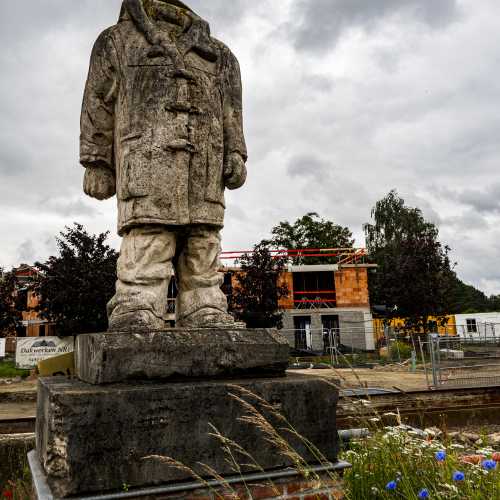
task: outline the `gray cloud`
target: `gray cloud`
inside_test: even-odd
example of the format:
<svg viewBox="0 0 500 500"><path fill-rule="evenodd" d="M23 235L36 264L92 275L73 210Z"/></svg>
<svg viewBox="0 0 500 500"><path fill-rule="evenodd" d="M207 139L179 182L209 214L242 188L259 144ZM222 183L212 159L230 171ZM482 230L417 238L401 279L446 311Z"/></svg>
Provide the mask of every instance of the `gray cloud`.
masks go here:
<svg viewBox="0 0 500 500"><path fill-rule="evenodd" d="M37 253L33 242L31 239L27 239L17 249L18 258L19 262L31 264L35 261Z"/></svg>
<svg viewBox="0 0 500 500"><path fill-rule="evenodd" d="M300 50L320 52L329 50L337 43L343 32L351 28L372 29L387 17L396 14L408 15L432 28L438 28L450 22L457 16L457 0L313 0L294 0L292 7L292 20L288 28L288 32L292 37L295 47Z"/></svg>
<svg viewBox="0 0 500 500"><path fill-rule="evenodd" d="M469 218L474 214L478 217L483 217L486 215L491 215L500 214L500 183L495 182L486 186L482 189L464 189L456 190L445 188L440 188L440 193L455 203L468 206L472 209L469 213Z"/></svg>
<svg viewBox="0 0 500 500"><path fill-rule="evenodd" d="M300 154L290 159L287 168L287 173L292 177L311 177L317 180L325 177L325 175L330 175L332 167L324 160L319 158L315 155L309 154Z"/></svg>
<svg viewBox="0 0 500 500"><path fill-rule="evenodd" d="M500 183L487 188L483 191L469 189L462 192L458 197L458 201L462 203L470 206L482 213L500 213Z"/></svg>
<svg viewBox="0 0 500 500"><path fill-rule="evenodd" d="M456 229L465 233L469 231L483 230L487 230L491 227L485 217L472 210L468 210L462 214L445 218L441 223Z"/></svg>
<svg viewBox="0 0 500 500"><path fill-rule="evenodd" d="M43 200L39 203L39 209L42 211L46 211L53 212L63 217L81 217L79 216L90 217L95 216L99 214L98 210L94 207L86 203L81 199L52 198Z"/></svg>

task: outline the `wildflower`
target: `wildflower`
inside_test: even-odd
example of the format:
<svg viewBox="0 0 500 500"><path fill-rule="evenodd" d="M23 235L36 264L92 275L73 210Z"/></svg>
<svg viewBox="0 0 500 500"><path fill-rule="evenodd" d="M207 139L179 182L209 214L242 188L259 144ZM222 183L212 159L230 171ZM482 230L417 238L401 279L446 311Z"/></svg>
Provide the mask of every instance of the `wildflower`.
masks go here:
<svg viewBox="0 0 500 500"><path fill-rule="evenodd" d="M378 495L379 493L379 489L377 487L373 487L372 486L371 491L373 495Z"/></svg>
<svg viewBox="0 0 500 500"><path fill-rule="evenodd" d="M483 468L487 470L492 470L496 469L497 464L495 460L486 460L482 462L482 464Z"/></svg>
<svg viewBox="0 0 500 500"><path fill-rule="evenodd" d="M452 477L453 481L459 482L465 480L465 475L464 473L460 471L457 471L453 473Z"/></svg>
<svg viewBox="0 0 500 500"><path fill-rule="evenodd" d="M5 490L3 493L3 497L6 498L13 498L13 494L12 491L8 490Z"/></svg>
<svg viewBox="0 0 500 500"><path fill-rule="evenodd" d="M453 493L457 494L459 492L458 488L454 485L446 484L446 483L441 485L443 488L448 490L452 492Z"/></svg>
<svg viewBox="0 0 500 500"><path fill-rule="evenodd" d="M437 461L442 462L446 459L446 453L444 450L440 450L435 453L435 457Z"/></svg>
<svg viewBox="0 0 500 500"><path fill-rule="evenodd" d="M397 487L397 482L395 481L391 481L386 485L385 489L388 491L394 491Z"/></svg>
<svg viewBox="0 0 500 500"><path fill-rule="evenodd" d="M429 491L425 488L421 490L420 491L418 494L418 498L421 499L425 499L429 498Z"/></svg>

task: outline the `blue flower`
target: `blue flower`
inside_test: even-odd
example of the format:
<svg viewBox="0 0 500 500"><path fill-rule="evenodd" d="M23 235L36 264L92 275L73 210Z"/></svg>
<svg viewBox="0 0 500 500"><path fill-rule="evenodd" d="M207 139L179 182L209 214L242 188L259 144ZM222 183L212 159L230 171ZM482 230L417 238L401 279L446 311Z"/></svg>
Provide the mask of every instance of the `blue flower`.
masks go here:
<svg viewBox="0 0 500 500"><path fill-rule="evenodd" d="M396 489L397 487L397 482L395 481L391 481L386 485L385 489L389 491L392 491Z"/></svg>
<svg viewBox="0 0 500 500"><path fill-rule="evenodd" d="M421 499L425 499L429 498L430 495L428 490L424 488L418 494L418 498Z"/></svg>
<svg viewBox="0 0 500 500"><path fill-rule="evenodd" d="M454 472L452 477L453 481L464 481L465 479L465 475L464 473L460 471L455 471L457 472Z"/></svg>
<svg viewBox="0 0 500 500"><path fill-rule="evenodd" d="M446 458L446 452L443 450L436 452L435 455L436 460L440 462L444 461Z"/></svg>
<svg viewBox="0 0 500 500"><path fill-rule="evenodd" d="M497 463L493 460L486 460L482 462L482 464L483 468L487 470L492 470L496 469Z"/></svg>

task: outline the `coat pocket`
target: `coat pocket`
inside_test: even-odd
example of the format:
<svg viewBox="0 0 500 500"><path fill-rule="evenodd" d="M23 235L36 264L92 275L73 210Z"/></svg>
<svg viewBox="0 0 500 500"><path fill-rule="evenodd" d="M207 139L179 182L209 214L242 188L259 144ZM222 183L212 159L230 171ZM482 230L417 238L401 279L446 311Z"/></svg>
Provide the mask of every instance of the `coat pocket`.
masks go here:
<svg viewBox="0 0 500 500"><path fill-rule="evenodd" d="M223 170L224 158L224 144L222 128L218 121L214 118L210 133L208 140L206 166L207 164L206 175L206 183L205 200L211 202L218 203L224 206L224 174Z"/></svg>
<svg viewBox="0 0 500 500"><path fill-rule="evenodd" d="M123 137L121 141L122 153L122 158L121 167L119 175L119 199L126 200L132 198L143 197L148 196L150 189L150 181L149 168L150 162L147 157L148 147L145 143L143 134L139 133L133 133Z"/></svg>

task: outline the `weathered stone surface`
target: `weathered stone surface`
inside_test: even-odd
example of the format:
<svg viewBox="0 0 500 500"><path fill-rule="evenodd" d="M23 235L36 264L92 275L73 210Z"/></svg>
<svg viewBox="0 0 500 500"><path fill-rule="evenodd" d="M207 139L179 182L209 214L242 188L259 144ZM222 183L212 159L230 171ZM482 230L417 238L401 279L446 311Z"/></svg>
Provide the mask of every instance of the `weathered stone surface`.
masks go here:
<svg viewBox="0 0 500 500"><path fill-rule="evenodd" d="M95 43L83 102L81 119L80 162L85 167L84 192L97 199L118 198L118 231L124 238L121 261L118 267L117 294L109 306L110 326L113 331L127 324L161 329L165 306L166 294L173 264L180 283L177 317L182 326L231 323L218 272L219 232L224 223L224 189L237 189L245 183L247 153L243 129L241 76L237 59L225 45L211 36L208 23L178 0L124 0L118 24L104 31Z"/></svg>
<svg viewBox="0 0 500 500"><path fill-rule="evenodd" d="M254 426L238 419L245 414L243 407L230 393L242 395L242 390L250 391L269 402L285 416L298 433L315 445L327 460L336 461L337 441L335 418L338 393L333 387L321 379L297 375L292 377L273 379L241 380L231 383L220 381L189 383L147 384L133 384L110 386L94 386L61 378L41 379L39 385L39 403L37 421L37 448L41 462L53 492L60 496L110 490L120 490L125 482L132 487L162 484L191 478L185 471L170 467L152 456L164 456L176 459L205 476L197 463L205 463L222 475L234 474L217 440L210 436L212 423L223 434L245 448L264 469L274 469L291 465L291 460L267 440L263 432ZM310 464L316 462L304 442L281 430L281 434ZM284 426L268 410L251 397L244 395L245 399L255 404L276 428ZM248 459L243 457L240 463L248 463ZM244 472L252 470L244 466Z"/></svg>
<svg viewBox="0 0 500 500"><path fill-rule="evenodd" d="M274 329L242 329L238 330L218 329L172 329L157 332L117 333L82 335L77 338L75 354L77 377L81 380L93 384L102 384L122 382L133 380L147 380L190 377L205 378L214 378L244 376L283 375L288 365L289 347L287 341Z"/></svg>

